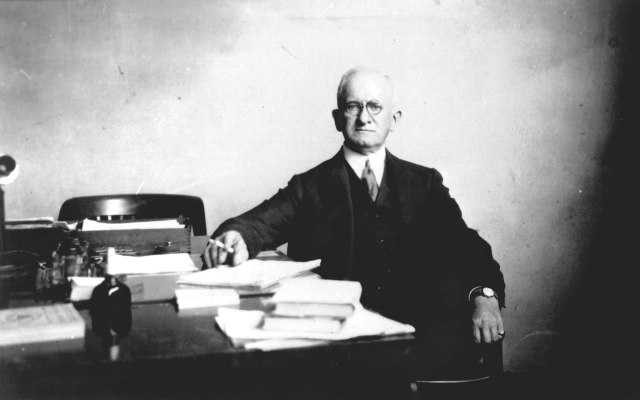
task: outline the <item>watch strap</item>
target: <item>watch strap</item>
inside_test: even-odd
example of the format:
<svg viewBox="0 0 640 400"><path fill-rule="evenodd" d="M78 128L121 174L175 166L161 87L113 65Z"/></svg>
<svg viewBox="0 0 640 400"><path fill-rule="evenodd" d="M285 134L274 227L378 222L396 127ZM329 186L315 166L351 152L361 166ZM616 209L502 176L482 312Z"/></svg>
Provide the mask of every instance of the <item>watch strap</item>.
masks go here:
<svg viewBox="0 0 640 400"><path fill-rule="evenodd" d="M470 301L478 295L480 295L483 287L481 286L477 286L470 290L470 291L468 295L468 300Z"/></svg>
<svg viewBox="0 0 640 400"><path fill-rule="evenodd" d="M481 286L479 286L472 289L469 294L469 302L473 299L478 296L482 296L488 298L494 298L498 299L497 295L493 289L487 287ZM484 294L484 289L486 288L491 289L491 292L493 292L493 296L488 296Z"/></svg>

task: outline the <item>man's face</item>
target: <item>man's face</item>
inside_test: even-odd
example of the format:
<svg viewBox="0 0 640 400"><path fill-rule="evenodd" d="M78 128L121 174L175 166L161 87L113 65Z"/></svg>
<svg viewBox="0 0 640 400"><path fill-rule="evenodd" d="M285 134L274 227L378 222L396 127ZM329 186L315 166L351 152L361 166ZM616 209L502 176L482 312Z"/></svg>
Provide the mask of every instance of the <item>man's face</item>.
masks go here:
<svg viewBox="0 0 640 400"><path fill-rule="evenodd" d="M354 151L365 154L377 151L384 144L389 133L394 127L400 116L400 112L396 111L392 92L388 82L383 76L369 72L359 72L350 78L343 92L340 108L333 111L334 122L337 130L342 132L347 146Z"/></svg>

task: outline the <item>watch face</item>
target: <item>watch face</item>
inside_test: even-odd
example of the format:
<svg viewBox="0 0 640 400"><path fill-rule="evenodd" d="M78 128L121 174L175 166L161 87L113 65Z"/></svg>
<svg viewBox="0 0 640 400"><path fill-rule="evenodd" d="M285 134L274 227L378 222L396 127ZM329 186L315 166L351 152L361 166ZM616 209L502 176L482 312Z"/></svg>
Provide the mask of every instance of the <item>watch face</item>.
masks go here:
<svg viewBox="0 0 640 400"><path fill-rule="evenodd" d="M483 295L487 297L493 297L495 296L495 292L490 288L486 287L485 286L482 290Z"/></svg>

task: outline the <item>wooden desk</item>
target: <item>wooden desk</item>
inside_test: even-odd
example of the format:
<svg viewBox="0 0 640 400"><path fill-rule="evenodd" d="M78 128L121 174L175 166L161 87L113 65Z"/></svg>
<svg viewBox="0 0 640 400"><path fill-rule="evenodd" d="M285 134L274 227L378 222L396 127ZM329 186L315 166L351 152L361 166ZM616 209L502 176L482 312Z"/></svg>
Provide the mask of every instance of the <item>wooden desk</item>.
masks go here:
<svg viewBox="0 0 640 400"><path fill-rule="evenodd" d="M131 332L121 340L118 358L111 359L108 344L92 332L89 312L85 309L80 312L88 324L84 342L25 346L23 351L9 353L0 346L0 398L108 398L173 397L178 398L200 396L216 398L215 394L241 398L255 392L286 393L310 391L317 394L317 387L334 386L343 380L353 383L356 391L363 386L358 377L365 381L376 381L375 375L380 374L387 379L394 373L394 366L410 351L413 335L378 338L369 338L304 349L263 352L234 348L216 326L212 315L187 315L177 312L173 303L136 304L132 307L133 323ZM243 298L240 307L244 309L261 309L264 297ZM199 244L192 247L199 254L204 245Z"/></svg>

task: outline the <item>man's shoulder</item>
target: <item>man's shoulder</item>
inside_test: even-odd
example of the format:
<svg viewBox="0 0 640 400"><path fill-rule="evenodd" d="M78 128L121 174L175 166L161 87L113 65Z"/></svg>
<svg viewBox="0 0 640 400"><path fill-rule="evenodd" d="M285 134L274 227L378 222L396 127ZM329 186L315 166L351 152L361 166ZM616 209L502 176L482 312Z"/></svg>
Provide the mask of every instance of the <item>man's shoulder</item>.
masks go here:
<svg viewBox="0 0 640 400"><path fill-rule="evenodd" d="M316 180L320 177L326 177L333 178L340 175L342 169L346 168L347 164L341 151L332 157L326 160L304 172L295 175L294 177L303 182L312 182ZM418 176L424 179L430 180L434 178L441 180L442 178L439 172L434 168L422 165L402 159L394 155L387 150L387 161L393 169L404 174L408 174Z"/></svg>
<svg viewBox="0 0 640 400"><path fill-rule="evenodd" d="M304 179L309 179L321 175L335 171L343 167L346 163L340 151L332 157L309 169L296 175Z"/></svg>
<svg viewBox="0 0 640 400"><path fill-rule="evenodd" d="M439 175L439 172L434 168L422 165L406 160L400 158L394 155L387 151L387 159L390 164L395 168L410 172L416 173L424 175Z"/></svg>

